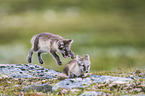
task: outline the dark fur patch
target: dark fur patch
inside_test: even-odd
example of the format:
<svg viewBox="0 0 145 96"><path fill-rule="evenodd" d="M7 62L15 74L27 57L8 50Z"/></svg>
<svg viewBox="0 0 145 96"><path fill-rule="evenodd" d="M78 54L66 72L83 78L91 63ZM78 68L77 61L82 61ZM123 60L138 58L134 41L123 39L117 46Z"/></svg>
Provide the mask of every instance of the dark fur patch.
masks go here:
<svg viewBox="0 0 145 96"><path fill-rule="evenodd" d="M37 36L35 39L34 44L34 48L33 49L34 51L38 51L39 47L38 48L39 41L39 37L41 36Z"/></svg>
<svg viewBox="0 0 145 96"><path fill-rule="evenodd" d="M68 77L69 68L70 67L66 66L65 67L63 70L63 71Z"/></svg>

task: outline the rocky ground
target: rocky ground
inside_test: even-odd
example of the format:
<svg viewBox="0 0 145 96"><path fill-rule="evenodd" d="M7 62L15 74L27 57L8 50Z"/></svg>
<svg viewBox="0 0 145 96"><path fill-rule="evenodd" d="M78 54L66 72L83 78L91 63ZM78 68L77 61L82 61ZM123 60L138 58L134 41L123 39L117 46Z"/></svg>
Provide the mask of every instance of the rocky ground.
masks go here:
<svg viewBox="0 0 145 96"><path fill-rule="evenodd" d="M75 96L73 95L79 96L77 95L84 96L91 96L89 95L96 96L110 96L131 95L145 95L145 70L132 70L120 72L102 72L90 73L88 77L84 78L75 78L67 79L60 81L56 79L57 74L61 73L50 69L47 69L38 65L28 64L0 64L0 95L10 95L8 96L15 95L23 95L30 96L28 95L37 96L51 96L62 95L62 96L66 95Z"/></svg>

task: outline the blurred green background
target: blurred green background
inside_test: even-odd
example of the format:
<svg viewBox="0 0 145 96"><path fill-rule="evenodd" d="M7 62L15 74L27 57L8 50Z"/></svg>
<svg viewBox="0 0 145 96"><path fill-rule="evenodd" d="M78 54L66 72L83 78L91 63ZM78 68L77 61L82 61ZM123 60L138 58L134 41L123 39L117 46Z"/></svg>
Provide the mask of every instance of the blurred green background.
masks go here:
<svg viewBox="0 0 145 96"><path fill-rule="evenodd" d="M0 3L0 63L10 64L14 63L19 64L27 64L27 57L29 50L31 47L30 41L32 36L39 33L44 32L50 32L61 36L65 38L73 39L74 41L71 48L75 53L81 56L88 54L90 55L91 63L91 72L104 71L118 71L118 70L135 68L138 69L145 69L145 0L40 0L2 0ZM63 63L63 66L58 66L55 61L50 54L44 54L43 58L45 62L42 66L59 71L61 71L64 66L67 62L71 60L69 57L65 59L59 54ZM37 57L35 53L33 56L33 64L38 64Z"/></svg>

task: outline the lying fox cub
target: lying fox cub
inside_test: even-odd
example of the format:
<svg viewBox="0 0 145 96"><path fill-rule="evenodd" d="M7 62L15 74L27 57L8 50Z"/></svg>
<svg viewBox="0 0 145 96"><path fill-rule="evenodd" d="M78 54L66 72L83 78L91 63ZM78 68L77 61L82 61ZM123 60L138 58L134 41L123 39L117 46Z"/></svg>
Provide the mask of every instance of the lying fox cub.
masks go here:
<svg viewBox="0 0 145 96"><path fill-rule="evenodd" d="M42 53L48 53L48 52L53 56L56 61L58 65L62 65L62 63L59 57L56 52L60 52L63 56L64 58L69 57L71 57L73 59L75 56L74 51L73 53L70 49L71 45L71 43L74 41L70 39L65 39L58 35L57 35L50 33L40 33L40 34L33 36L31 40L32 47L29 52L28 57L28 63L31 63L32 59L31 61L33 53L33 52L37 52L38 60L40 64L43 64L43 60L41 56Z"/></svg>
<svg viewBox="0 0 145 96"><path fill-rule="evenodd" d="M66 65L64 68L62 73L58 74L57 78L58 80L62 80L68 78L80 77L84 77L88 74L86 73L89 73L90 67L90 58L88 54L87 54L83 57L81 57L77 55L76 57L77 58L72 60L67 64Z"/></svg>

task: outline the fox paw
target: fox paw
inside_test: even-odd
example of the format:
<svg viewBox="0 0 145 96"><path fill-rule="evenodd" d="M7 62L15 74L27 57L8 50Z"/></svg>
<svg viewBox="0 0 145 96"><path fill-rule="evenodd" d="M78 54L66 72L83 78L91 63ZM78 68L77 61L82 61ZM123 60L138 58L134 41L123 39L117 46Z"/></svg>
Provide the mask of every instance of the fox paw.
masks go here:
<svg viewBox="0 0 145 96"><path fill-rule="evenodd" d="M59 65L62 65L62 62L60 61L56 63Z"/></svg>
<svg viewBox="0 0 145 96"><path fill-rule="evenodd" d="M72 55L71 58L74 59L75 57L75 55Z"/></svg>
<svg viewBox="0 0 145 96"><path fill-rule="evenodd" d="M31 63L32 62L31 58L28 58L28 63Z"/></svg>
<svg viewBox="0 0 145 96"><path fill-rule="evenodd" d="M42 59L40 59L39 62L41 64L43 64L44 63Z"/></svg>

